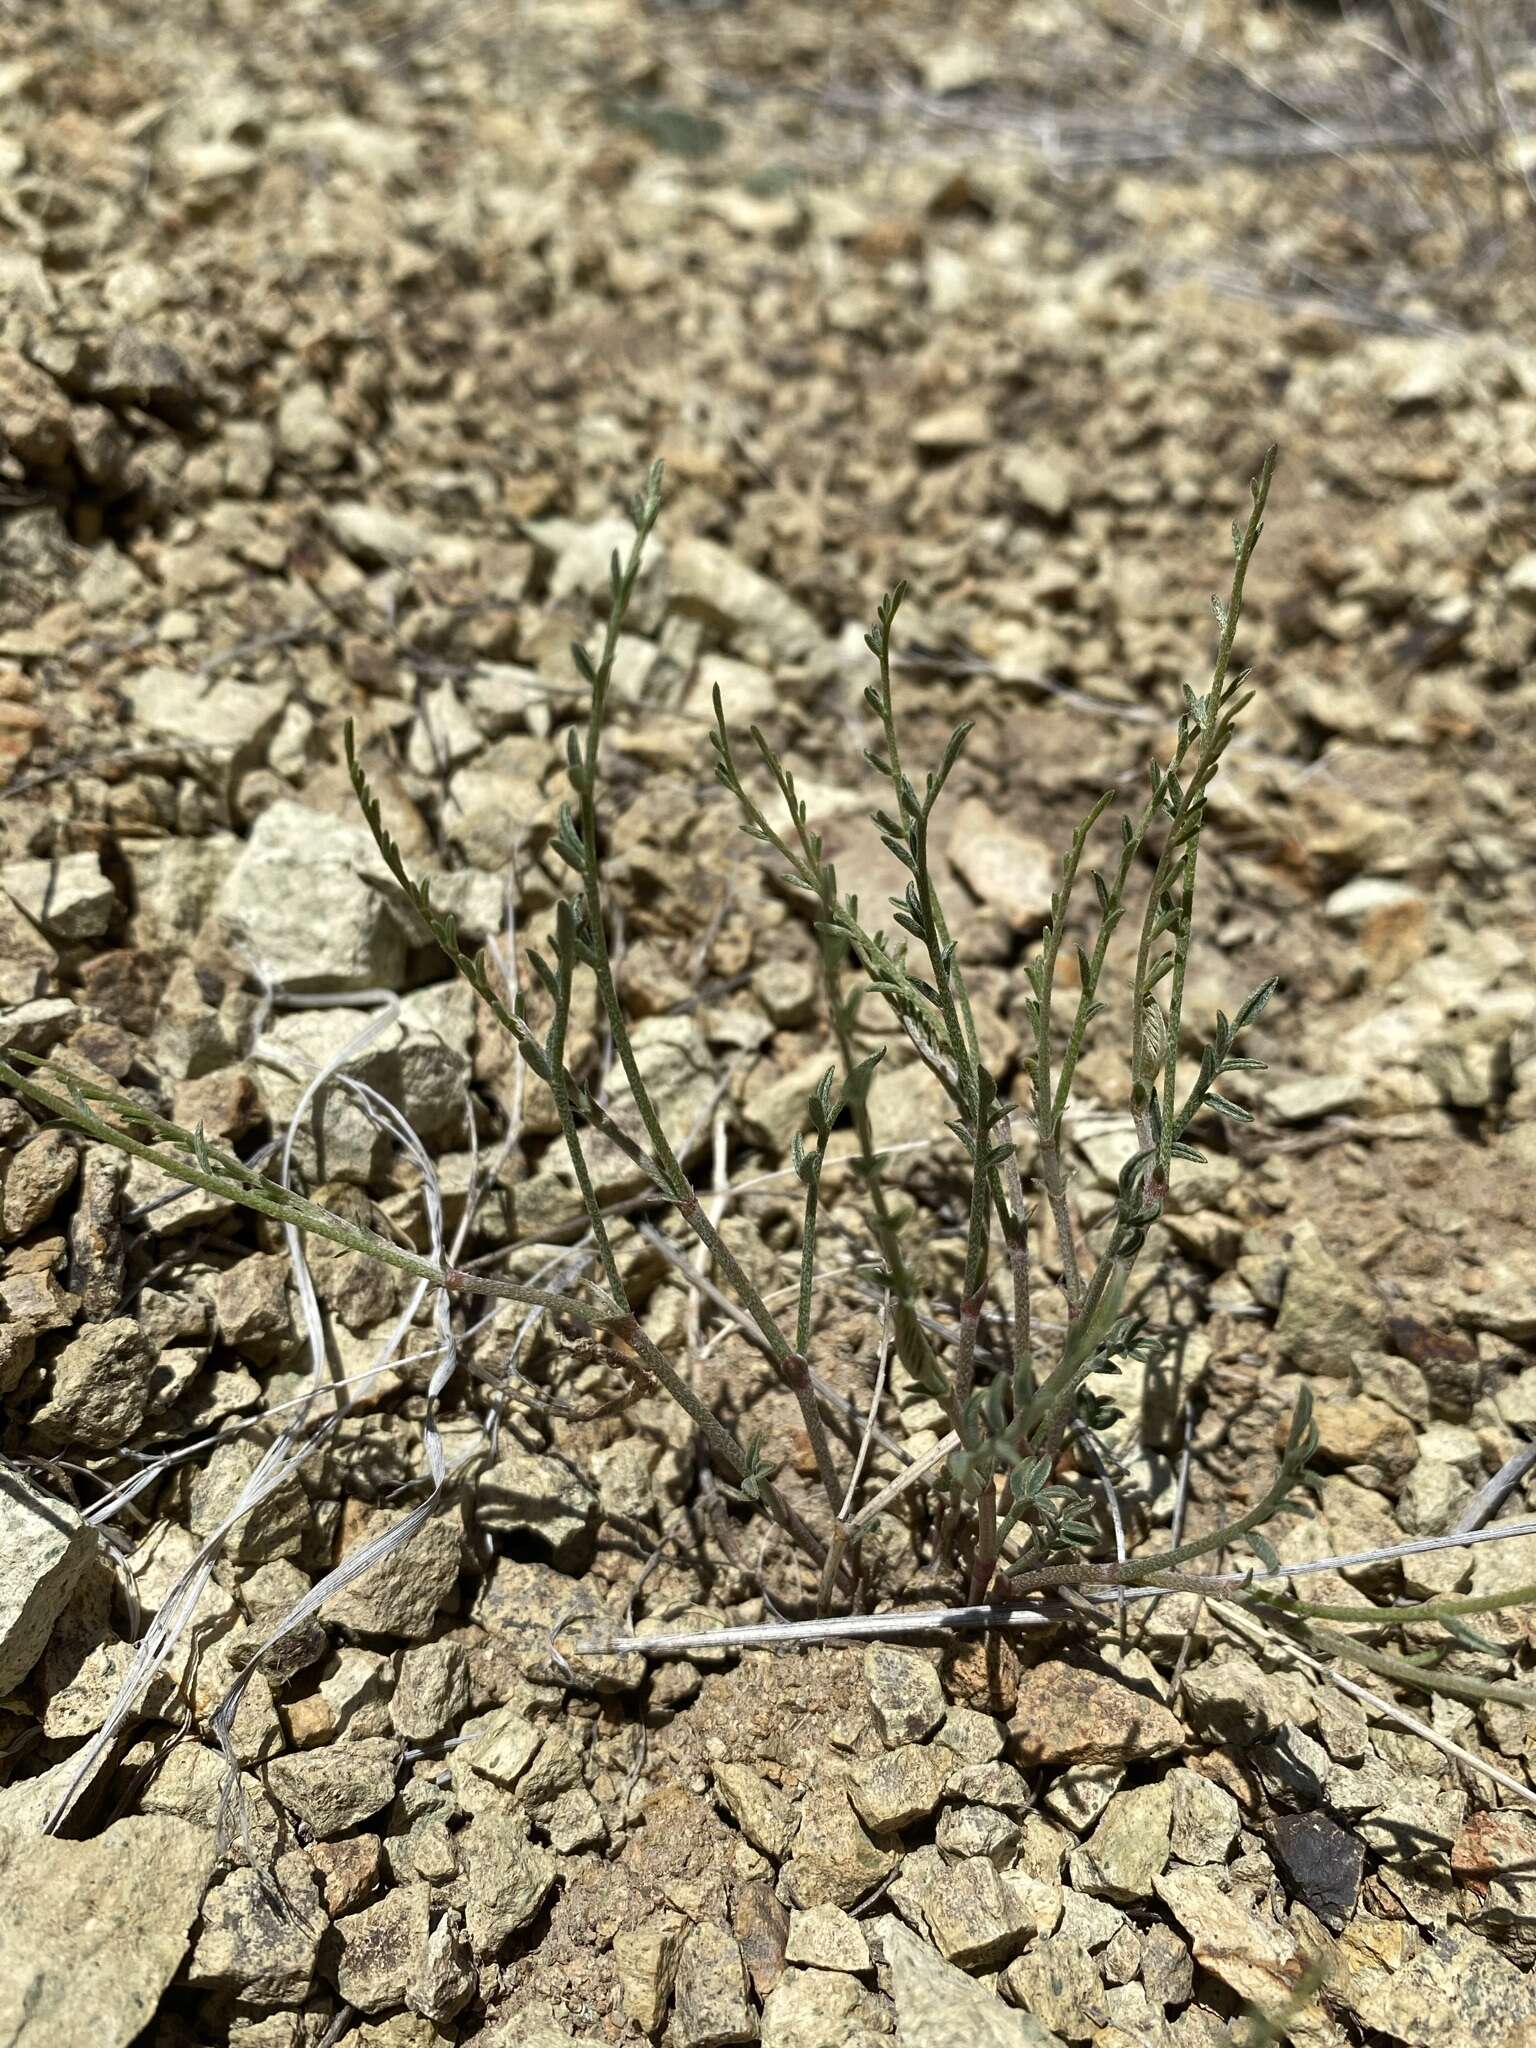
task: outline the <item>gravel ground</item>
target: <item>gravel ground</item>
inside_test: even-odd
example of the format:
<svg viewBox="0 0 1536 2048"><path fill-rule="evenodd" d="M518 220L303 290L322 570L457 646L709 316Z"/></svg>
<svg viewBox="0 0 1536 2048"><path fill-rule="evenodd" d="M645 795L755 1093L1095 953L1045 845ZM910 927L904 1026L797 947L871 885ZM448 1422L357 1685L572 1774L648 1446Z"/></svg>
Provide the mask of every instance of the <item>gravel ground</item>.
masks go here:
<svg viewBox="0 0 1536 2048"><path fill-rule="evenodd" d="M1236 1124L1182 1178L1140 1270L1164 1365L1123 1364L1101 1444L1134 1552L1217 1527L1262 1493L1299 1390L1317 1402L1316 1499L1267 1530L1286 1564L1328 1561L1536 1512L1521 1482L1479 1498L1536 1432L1536 219L1521 181L1536 113L1536 19L1512 5L1493 24L1501 139L1485 142L1467 75L1412 36L1391 62L1321 11L1214 1L1167 18L1123 0L919 7L548 5L43 5L0 17L0 1049L41 1055L295 1178L331 1210L424 1249L436 1200L461 1262L564 1285L591 1265L555 1112L384 873L348 785L345 721L407 859L529 992L568 879L553 846L580 686L568 648L600 619L625 498L663 455L668 500L619 650L603 795L613 942L642 1067L727 1244L761 1289L794 1288L801 1209L789 1152L830 1052L810 922L713 783L710 690L792 757L844 887L877 904L901 884L871 825L865 628L883 588L908 577L896 679L915 761L973 718L935 849L992 1067L1015 1088L1028 1035L1023 969L1073 824L1105 788L1136 792L1212 642L1208 605L1265 444L1283 452L1239 645L1258 692L1214 791L1185 1014L1204 1020L1278 974ZM1189 1596L1002 1634L581 1657L576 1632L718 1630L814 1611L815 1586L767 1521L733 1502L668 1400L625 1390L613 1355L504 1301L455 1310L461 1365L437 1415L449 1481L433 1496L425 1440L436 1326L403 1277L191 1188L0 1098L0 2033L23 2048L100 2044L763 2048L1258 2048L1528 2048L1536 2039L1536 1742L1529 1605L1481 1614L1440 1668L1513 1691L1465 1700L1316 1658L1252 1610ZM794 1400L643 1232L642 1181L612 1145L594 1167L645 1327L816 1512L816 1464ZM964 1180L942 1090L896 1035L872 1100L935 1315L953 1314L964 1259ZM827 1167L813 1365L862 1414L882 1350L860 1191L838 1146ZM1297 1586L1337 1606L1531 1587L1536 1536L1331 1565ZM1084 1230L1107 1217L1127 1152L1122 997L1077 1073L1071 1199ZM952 1602L914 1493L880 1539L884 1604ZM898 1369L885 1390L871 1485L938 1440L940 1407ZM383 1560L282 1631L334 1564L410 1520ZM580 999L567 1058L595 1084L612 1058L595 1000ZM1048 1327L1060 1273L1039 1230L1034 1304ZM1371 1639L1401 1659L1444 1639L1411 1621Z"/></svg>

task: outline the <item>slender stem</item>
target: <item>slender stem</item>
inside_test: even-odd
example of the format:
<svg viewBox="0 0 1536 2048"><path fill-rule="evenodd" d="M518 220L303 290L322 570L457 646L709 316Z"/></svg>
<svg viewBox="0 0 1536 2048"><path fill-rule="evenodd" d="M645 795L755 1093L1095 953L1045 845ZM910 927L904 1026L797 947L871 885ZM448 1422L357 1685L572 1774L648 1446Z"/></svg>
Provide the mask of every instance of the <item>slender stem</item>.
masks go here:
<svg viewBox="0 0 1536 2048"><path fill-rule="evenodd" d="M1039 1177L1053 1221L1062 1268L1062 1277L1070 1323L1083 1312L1084 1288L1059 1152L1056 1145L1042 1140L1039 1155Z"/></svg>
<svg viewBox="0 0 1536 2048"><path fill-rule="evenodd" d="M1169 995L1164 1054L1163 1109L1155 1162L1149 1167L1147 1195L1160 1202L1167 1194L1171 1169L1172 1149L1177 1137L1176 1088L1184 987L1192 936L1199 837L1196 830L1185 845L1182 892Z"/></svg>
<svg viewBox="0 0 1536 2048"><path fill-rule="evenodd" d="M1404 1603L1395 1607L1335 1605L1297 1601L1284 1594L1255 1591L1250 1597L1264 1601L1284 1614L1295 1614L1306 1620L1335 1621L1377 1627L1398 1627L1411 1624L1437 1622L1508 1609L1536 1606L1536 1583L1480 1595L1454 1596L1443 1599Z"/></svg>
<svg viewBox="0 0 1536 2048"><path fill-rule="evenodd" d="M986 1297L990 1226L990 1178L986 1167L994 1118L995 1092L989 1072L983 1067L978 1070L975 1095L975 1115L972 1127L972 1191L962 1298L959 1321L960 1333L953 1378L953 1401L956 1425L964 1431L973 1388L977 1334Z"/></svg>
<svg viewBox="0 0 1536 2048"><path fill-rule="evenodd" d="M304 1197L211 1152L206 1167L133 1137L88 1110L83 1101L58 1096L6 1060L0 1060L0 1080L88 1137L149 1163L184 1183L365 1256L380 1264L460 1294L515 1300L573 1318L593 1327L606 1327L623 1318L624 1309L610 1300L588 1301L494 1276L437 1264L360 1225L352 1224Z"/></svg>
<svg viewBox="0 0 1536 2048"><path fill-rule="evenodd" d="M564 1054L571 1000L574 963L574 932L569 907L562 902L557 913L557 975L549 1049L549 1084L561 1131L602 1266L613 1296L628 1311L630 1304L578 1132L565 1079Z"/></svg>
<svg viewBox="0 0 1536 2048"><path fill-rule="evenodd" d="M1198 726L1189 718L1182 723L1181 741L1174 763L1176 769L1198 735L1194 772L1172 817L1169 834L1160 854L1149 893L1147 913L1143 921L1134 978L1131 1070L1138 1088L1146 1071L1145 999L1151 988L1148 978L1159 904L1170 879L1182 835L1214 774L1230 734L1230 708L1224 699L1233 646L1242 611L1246 575L1262 530L1262 521L1275 467L1276 449L1268 449L1258 480L1254 483L1252 509L1246 527L1236 537L1234 570L1228 602L1220 611L1220 631L1211 685ZM1133 1112L1140 1118L1146 1105L1133 1099Z"/></svg>
<svg viewBox="0 0 1536 2048"><path fill-rule="evenodd" d="M781 1374L795 1396L813 1452L819 1476L835 1521L839 1514L843 1494L825 1425L816 1401L812 1375L806 1358L796 1350L779 1363Z"/></svg>
<svg viewBox="0 0 1536 2048"><path fill-rule="evenodd" d="M982 1599L989 1585L996 1567L1000 1539L998 1530L996 1481L989 1477L984 1482L977 1503L977 1538L969 1576L969 1598L974 1603Z"/></svg>
<svg viewBox="0 0 1536 2048"><path fill-rule="evenodd" d="M827 1139L824 1134L819 1141L816 1153L809 1162L805 1180L805 1201L803 1218L795 1350L803 1356L809 1349L814 1299L814 1258L817 1239L818 1207L820 1173Z"/></svg>
<svg viewBox="0 0 1536 2048"><path fill-rule="evenodd" d="M744 1480L751 1473L752 1463L735 1438L718 1421L684 1377L679 1374L632 1314L614 1331L628 1343L665 1391L688 1413L708 1446L720 1462ZM824 1547L799 1514L766 1479L757 1481L758 1499L813 1562L820 1567L825 1556Z"/></svg>
<svg viewBox="0 0 1536 2048"><path fill-rule="evenodd" d="M968 1115L974 1112L976 1074L958 1012L952 977L952 965L940 934L928 848L928 817L925 811L916 823L917 890L923 934L950 1053L958 1076L961 1112Z"/></svg>

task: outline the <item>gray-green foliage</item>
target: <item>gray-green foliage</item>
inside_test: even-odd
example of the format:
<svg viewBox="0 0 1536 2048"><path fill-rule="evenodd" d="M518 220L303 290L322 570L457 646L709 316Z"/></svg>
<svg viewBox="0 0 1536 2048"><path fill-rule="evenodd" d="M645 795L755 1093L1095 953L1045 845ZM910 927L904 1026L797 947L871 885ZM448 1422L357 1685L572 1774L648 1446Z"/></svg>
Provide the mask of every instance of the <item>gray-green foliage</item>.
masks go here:
<svg viewBox="0 0 1536 2048"><path fill-rule="evenodd" d="M663 1388L685 1408L738 1497L769 1513L823 1572L823 1597L859 1587L859 1521L850 1494L851 1458L828 1429L811 1360L817 1310L814 1261L822 1174L834 1123L848 1115L871 1235L890 1294L900 1357L946 1410L955 1447L936 1480L946 1497L942 1546L965 1559L972 1598L1104 1576L1084 1555L1097 1538L1090 1500L1051 1476L1091 1375L1110 1358L1156 1344L1125 1305L1127 1284L1180 1161L1198 1159L1185 1134L1202 1111L1246 1115L1213 1086L1225 1073L1259 1066L1233 1049L1272 991L1267 983L1216 1029L1182 1093L1182 998L1196 911L1196 865L1209 788L1250 694L1230 668L1232 647L1273 470L1272 453L1255 484L1249 521L1233 528L1234 568L1208 691L1186 690L1169 762L1149 764L1149 794L1119 822L1112 863L1088 871L1094 902L1077 950L1077 998L1062 1023L1054 1015L1058 970L1092 837L1112 804L1106 794L1073 834L1028 978L1032 1048L1025 1064L1036 1179L1054 1228L1067 1320L1063 1341L1042 1357L1030 1316L1031 1224L1012 1105L983 1061L964 969L930 859L934 818L971 728L957 727L919 789L905 763L891 656L904 585L883 599L867 641L877 668L865 698L881 736L868 761L889 792L873 823L908 878L889 933L843 893L791 772L755 727L749 741L783 802L784 825L775 825L744 782L718 691L713 741L718 777L740 807L745 831L771 849L812 907L836 1060L806 1105L809 1142L796 1138L793 1159L804 1196L800 1280L792 1325L777 1316L699 1200L646 1086L612 968L601 862L601 756L615 653L663 490L659 463L630 507L635 535L626 560L614 553L605 637L599 650L572 649L588 694L587 718L567 731L568 802L561 807L553 844L575 881L557 910L552 956L530 955L551 1010L547 1028L534 1030L524 998L461 944L455 922L404 865L347 731L348 769L386 867L438 943L550 1090L602 1279L570 1296L478 1273L448 1270L339 1219L190 1132L59 1072L0 1064L0 1075L51 1113L213 1192L459 1291L510 1297L600 1330L638 1383ZM798 1404L826 1500L818 1516L797 1508L774 1483L774 1446L735 1436L637 1317L585 1150L592 1131L615 1144L699 1240L746 1327ZM971 1190L957 1339L945 1354L903 1248L911 1203L891 1187L868 1110L879 1054L861 1051L864 1003L883 1003L949 1095ZM1114 1218L1096 1257L1080 1242L1067 1198L1064 1137L1075 1070L1104 1005L1111 941L1128 912L1138 863L1156 847L1130 983L1129 1099L1139 1142L1122 1169ZM627 1130L566 1062L574 989L589 975L640 1123ZM1230 1531L1122 1569L1140 1581L1258 1526L1289 1497L1313 1443L1303 1407L1270 1496ZM1006 1273L1007 1368L997 1369L979 1340L998 1265Z"/></svg>
<svg viewBox="0 0 1536 2048"><path fill-rule="evenodd" d="M1188 1565L1245 1540L1273 1572L1277 1560L1261 1531L1307 1481L1316 1435L1304 1394L1264 1494L1227 1526L1159 1552L1100 1562L1094 1495L1057 1475L1066 1432L1104 1419L1088 1382L1111 1358L1157 1354L1158 1340L1127 1305L1129 1285L1180 1164L1200 1160L1189 1135L1200 1115L1247 1119L1216 1083L1262 1066L1238 1048L1274 990L1269 981L1216 1021L1193 1069L1183 1056L1185 983L1198 906L1198 857L1210 788L1251 692L1231 664L1246 575L1261 532L1274 451L1254 485L1249 520L1234 526L1231 591L1216 607L1218 649L1206 692L1185 691L1167 762L1149 761L1147 795L1111 824L1112 792L1093 805L1067 843L1045 927L1026 966L1030 1039L1022 1104L1004 1098L982 1055L963 963L930 858L933 819L969 733L959 726L919 788L904 759L891 649L905 586L884 598L867 639L877 668L865 697L881 736L868 761L888 791L874 826L908 877L887 932L839 883L791 770L754 727L747 744L776 793L777 824L747 784L718 691L712 737L716 769L749 835L771 851L811 911L825 991L832 1062L812 1093L791 1156L804 1203L793 1319L778 1317L696 1195L646 1085L614 977L601 861L600 766L615 652L662 494L659 464L632 505L634 539L626 559L613 558L606 632L599 651L573 650L588 692L587 718L566 735L570 801L561 808L554 843L575 884L556 911L552 957L530 956L550 1013L542 1030L492 960L463 948L454 920L405 866L347 732L348 768L363 812L391 875L444 952L551 1092L601 1277L568 1293L436 1261L343 1218L140 1103L19 1052L0 1060L0 1080L60 1122L297 1231L330 1239L453 1295L505 1298L598 1333L631 1391L663 1389L686 1410L732 1498L774 1519L819 1571L823 1610L866 1598L860 1539L918 1477L939 1491L938 1560L961 1567L971 1601L1065 1588L1189 1588L1242 1596L1277 1629L1394 1682L1469 1698L1536 1704L1523 1691L1464 1669L1467 1655L1488 1650L1468 1618L1494 1606L1526 1604L1532 1590L1402 1609L1311 1606L1286 1591L1188 1572ZM637 1313L585 1152L590 1133L612 1142L708 1253L723 1299L798 1403L819 1475L822 1503L797 1506L775 1482L778 1446L732 1432L692 1374L659 1347ZM832 1429L814 1364L821 1187L834 1128L845 1115L855 1140L852 1162L901 1360L950 1420L946 1459L912 1467L859 1504L868 1433L855 1455ZM867 1003L882 1004L949 1097L967 1190L964 1268L953 1301L928 1301L905 1246L914 1207L887 1172L869 1109L881 1056L864 1050ZM1127 1100L1136 1133L1098 1249L1077 1231L1065 1165L1073 1082L1093 1032L1107 1029L1113 973L1124 973ZM567 1059L574 990L590 976L637 1114L639 1131L619 1122ZM1025 1191L1024 1160L1046 1211L1066 1323L1048 1345L1030 1318L1035 1216ZM1335 1621L1380 1634L1432 1625L1446 1633L1407 1658L1321 1627ZM1076 995L1056 1006L1066 945L1074 946ZM987 1302L997 1301L1003 1348L982 1341ZM1098 869L1089 860L1101 827L1112 856ZM1137 944L1111 949L1129 919Z"/></svg>
<svg viewBox="0 0 1536 2048"><path fill-rule="evenodd" d="M813 899L833 1018L851 1088L864 1101L868 1069L851 1065L858 1001L843 994L842 971L850 960L948 1093L970 1170L969 1224L954 1357L942 1364L924 1339L867 1118L857 1128L875 1235L905 1322L897 1325L904 1359L945 1408L957 1443L947 1469L954 1510L970 1519L971 1593L1037 1584L1094 1539L1086 1501L1049 1478L1088 1379L1112 1357L1156 1344L1124 1306L1127 1283L1167 1197L1175 1161L1200 1161L1186 1134L1202 1111L1242 1120L1248 1113L1213 1086L1225 1074L1262 1068L1234 1048L1274 992L1269 981L1216 1023L1193 1076L1181 1091L1184 982L1195 925L1198 852L1210 787L1251 693L1230 664L1247 571L1261 533L1274 462L1272 450L1253 489L1249 521L1233 527L1234 570L1228 599L1215 602L1219 645L1206 694L1186 688L1169 763L1149 762L1149 795L1120 819L1108 871L1090 870L1094 903L1076 952L1078 995L1063 1029L1054 1016L1059 966L1090 840L1113 803L1113 791L1098 800L1073 834L1028 976L1032 1048L1025 1062L1037 1181L1052 1220L1067 1314L1066 1336L1051 1360L1040 1359L1029 1312L1031 1217L1024 1197L1011 1109L982 1059L960 951L942 903L929 848L934 815L971 729L956 727L920 793L906 769L892 678L893 630L907 587L888 593L866 638L878 670L864 697L882 735L867 761L892 794L873 822L909 880L891 907L901 938L893 938L843 895L790 771L754 726L749 741L780 794L788 823L780 830L749 792L716 691L716 773L741 807L745 830L779 856L789 884ZM1121 1170L1112 1226L1091 1264L1079 1240L1067 1196L1064 1138L1073 1081L1091 1030L1107 1009L1103 992L1112 939L1128 912L1136 866L1156 834L1152 879L1141 895L1139 941L1131 974L1128 1100L1139 1142ZM977 1333L992 1283L994 1225L1008 1273L1010 1368L977 1381ZM1272 1512L1301 1473L1313 1440L1301 1413Z"/></svg>

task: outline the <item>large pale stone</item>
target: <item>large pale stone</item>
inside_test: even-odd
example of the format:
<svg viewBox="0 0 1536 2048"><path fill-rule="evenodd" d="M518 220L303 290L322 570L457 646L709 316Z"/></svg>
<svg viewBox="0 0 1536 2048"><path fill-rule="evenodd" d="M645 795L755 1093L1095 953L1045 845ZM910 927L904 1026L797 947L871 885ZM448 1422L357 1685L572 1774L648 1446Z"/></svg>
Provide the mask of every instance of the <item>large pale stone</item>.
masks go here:
<svg viewBox="0 0 1536 2048"><path fill-rule="evenodd" d="M151 2021L162 1993L180 1966L217 1853L214 1830L164 1816L139 1815L123 1819L89 1842L41 1838L0 1829L0 2037L12 2048L61 2048L64 2043L90 2043L92 2048L127 2048Z"/></svg>

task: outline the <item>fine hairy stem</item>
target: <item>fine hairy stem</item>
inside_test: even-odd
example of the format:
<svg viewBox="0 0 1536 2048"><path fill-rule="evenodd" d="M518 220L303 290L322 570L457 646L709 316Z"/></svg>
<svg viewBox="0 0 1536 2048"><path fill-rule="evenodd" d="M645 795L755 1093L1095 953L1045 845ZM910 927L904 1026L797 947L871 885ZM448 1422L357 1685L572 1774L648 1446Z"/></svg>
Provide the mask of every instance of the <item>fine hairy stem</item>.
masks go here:
<svg viewBox="0 0 1536 2048"><path fill-rule="evenodd" d="M612 1299L583 1300L489 1274L442 1265L332 1212L254 1170L221 1147L207 1141L200 1130L187 1131L144 1109L140 1104L78 1079L65 1071L20 1053L0 1060L0 1079L19 1095L87 1137L154 1166L186 1184L361 1254L374 1262L460 1294L518 1301L598 1328L611 1329L622 1323L626 1310ZM125 1123L149 1130L151 1139L135 1137ZM90 1104L99 1104L120 1121L96 1114ZM27 1060L35 1072L16 1067L15 1058ZM44 1073L55 1086L45 1086L36 1074Z"/></svg>
<svg viewBox="0 0 1536 2048"><path fill-rule="evenodd" d="M685 1412L725 1494L770 1516L816 1568L823 1610L844 1589L862 1598L861 1538L925 1482L940 1496L938 1551L971 1598L1073 1589L1211 1587L1186 1565L1242 1540L1264 1556L1262 1529L1305 1483L1316 1436L1304 1395L1269 1488L1225 1528L1157 1552L1103 1558L1098 1495L1062 1470L1062 1445L1104 1424L1089 1383L1111 1360L1160 1358L1163 1339L1128 1308L1131 1281L1181 1162L1200 1160L1187 1135L1203 1115L1245 1121L1250 1112L1216 1090L1223 1076L1262 1070L1237 1044L1274 994L1270 980L1210 1029L1193 1076L1184 1069L1185 1006L1199 907L1200 849L1211 787L1251 691L1233 662L1245 588L1275 469L1272 449L1253 484L1250 517L1233 528L1233 568L1205 693L1185 685L1168 758L1148 761L1149 790L1108 828L1116 843L1101 871L1090 855L1115 793L1095 801L1071 833L1039 938L1022 965L1027 1030L1017 1103L987 1064L937 857L940 806L957 775L978 775L965 753L972 723L954 728L930 770L917 769L893 683L893 634L907 586L884 595L866 639L877 670L863 697L879 736L866 758L884 787L873 827L905 875L886 930L842 891L791 771L754 725L752 770L766 769L789 821L773 825L742 775L718 688L714 694L713 764L749 835L774 854L811 913L836 1060L812 1092L791 1153L802 1196L793 1308L780 1317L696 1189L665 1122L619 991L603 860L603 761L614 666L663 498L659 462L631 504L632 542L612 557L600 644L571 649L585 692L584 714L564 734L570 800L561 805L550 848L575 879L555 908L552 958L527 952L550 1019L535 1029L516 972L466 948L389 833L348 725L346 761L357 799L394 887L549 1092L600 1284L553 1290L435 1260L338 1216L129 1098L97 1090L47 1062L0 1058L0 1080L49 1115L178 1179L452 1293L503 1297L603 1332L632 1379L665 1391ZM708 1255L697 1289L752 1339L795 1402L815 1469L814 1528L781 1483L783 1451L732 1433L704 1388L661 1349L635 1305L644 1301L600 1193L593 1136L612 1146ZM823 1175L834 1130L845 1125L890 1311L875 1392L856 1458L815 1350L826 1319L817 1286ZM952 1104L964 1253L952 1253L940 1231L919 1258L906 1243L916 1206L877 1142L865 1001L881 1005ZM1080 1228L1072 1197L1070 1116L1074 1083L1118 975L1128 1033L1129 1105L1135 1134L1103 1233ZM946 1439L858 1508L855 1498L872 1442L897 1455L877 1426L889 1335L900 1362L950 1426ZM626 1100L614 1107L570 1065L573 1005L588 976ZM1034 1175L1048 1222L1041 1262L1059 1281L1065 1325L1031 1313L1036 1218L1027 1200L1015 1118L1034 1126ZM1310 1631L1326 1621L1425 1622L1453 1630L1476 1608L1445 1602L1366 1616L1274 1601L1277 1624ZM1113 943L1136 898L1135 964L1123 967ZM924 1294L942 1289L956 1316L951 1335ZM678 1262L677 1229L640 1231ZM1371 1649L1379 1669L1419 1666ZM1063 963L1075 962L1075 1000L1065 996Z"/></svg>

